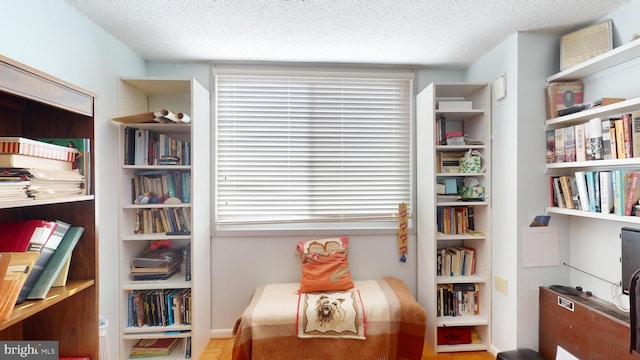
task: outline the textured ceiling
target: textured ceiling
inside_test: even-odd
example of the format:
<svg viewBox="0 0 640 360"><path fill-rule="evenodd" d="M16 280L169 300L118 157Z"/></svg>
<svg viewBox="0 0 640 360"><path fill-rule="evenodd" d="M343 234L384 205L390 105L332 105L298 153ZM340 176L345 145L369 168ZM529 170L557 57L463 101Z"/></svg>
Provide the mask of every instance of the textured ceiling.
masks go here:
<svg viewBox="0 0 640 360"><path fill-rule="evenodd" d="M454 68L465 67L514 33L520 31L552 32L562 34L590 24L624 4L630 0L357 0L65 0L71 5L146 59L153 61L191 61L198 60L308 62L396 64Z"/></svg>

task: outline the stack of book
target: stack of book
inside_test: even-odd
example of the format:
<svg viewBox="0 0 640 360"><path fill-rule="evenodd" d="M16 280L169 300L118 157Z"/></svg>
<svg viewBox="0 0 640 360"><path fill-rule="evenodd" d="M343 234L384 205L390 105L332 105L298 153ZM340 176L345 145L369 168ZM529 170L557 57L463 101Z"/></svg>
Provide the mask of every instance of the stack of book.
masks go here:
<svg viewBox="0 0 640 360"><path fill-rule="evenodd" d="M132 280L166 280L180 271L180 267L183 257L182 249L176 249L164 247L154 249L147 249L136 257L131 260L131 276Z"/></svg>
<svg viewBox="0 0 640 360"><path fill-rule="evenodd" d="M81 138L42 138L38 140L15 137L0 137L0 192L2 192L2 201L8 201L23 200L29 198L41 199L90 194L90 170L89 139Z"/></svg>
<svg viewBox="0 0 640 360"><path fill-rule="evenodd" d="M28 299L44 299L54 284L62 285L66 283L72 252L84 231L83 227L73 227L69 224L60 220L55 221L45 220L23 220L25 221L6 222L0 223L0 251L36 253L36 261L20 290L18 296L14 301L18 304Z"/></svg>
<svg viewBox="0 0 640 360"><path fill-rule="evenodd" d="M140 339L131 349L130 358L137 358L159 356L165 356L170 355L172 351L175 347L177 343L178 339L176 338L159 338L157 339Z"/></svg>

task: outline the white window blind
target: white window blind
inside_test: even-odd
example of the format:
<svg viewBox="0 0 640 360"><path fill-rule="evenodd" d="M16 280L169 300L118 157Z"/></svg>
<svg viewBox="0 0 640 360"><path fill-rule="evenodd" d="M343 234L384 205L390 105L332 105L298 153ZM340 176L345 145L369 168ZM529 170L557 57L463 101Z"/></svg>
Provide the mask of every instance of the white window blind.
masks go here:
<svg viewBox="0 0 640 360"><path fill-rule="evenodd" d="M411 133L412 79L356 78L293 76L217 75L215 81L216 188L214 193L216 224L255 224L384 221L396 220L399 202L411 203L412 198Z"/></svg>

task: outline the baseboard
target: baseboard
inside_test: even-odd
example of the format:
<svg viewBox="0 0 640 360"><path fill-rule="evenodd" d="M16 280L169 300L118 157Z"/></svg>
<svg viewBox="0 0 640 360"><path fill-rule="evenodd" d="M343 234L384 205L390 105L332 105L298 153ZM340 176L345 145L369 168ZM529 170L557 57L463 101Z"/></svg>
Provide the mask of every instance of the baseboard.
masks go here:
<svg viewBox="0 0 640 360"><path fill-rule="evenodd" d="M210 337L211 339L215 339L228 338L233 337L233 329L211 329L210 333Z"/></svg>

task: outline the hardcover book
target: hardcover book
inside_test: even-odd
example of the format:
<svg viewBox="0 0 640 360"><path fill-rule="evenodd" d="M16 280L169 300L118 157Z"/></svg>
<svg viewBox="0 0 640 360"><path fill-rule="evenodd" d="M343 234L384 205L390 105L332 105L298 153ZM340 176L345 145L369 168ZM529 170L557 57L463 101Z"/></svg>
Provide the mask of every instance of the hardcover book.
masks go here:
<svg viewBox="0 0 640 360"><path fill-rule="evenodd" d="M17 304L24 302L35 284L53 256L66 232L67 232L71 224L58 220L57 219L55 229L47 241L41 252L29 276L26 280L22 288L16 301Z"/></svg>
<svg viewBox="0 0 640 360"><path fill-rule="evenodd" d="M547 113L547 118L550 119L558 117L558 110L565 109L581 103L583 102L583 83L579 81L573 81L571 82L558 82L548 83L546 87Z"/></svg>
<svg viewBox="0 0 640 360"><path fill-rule="evenodd" d="M71 257L73 251L84 231L84 227L70 227L61 241L49 262L28 295L26 299L44 299L49 291L62 268L67 258Z"/></svg>

